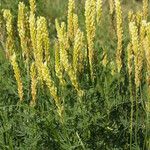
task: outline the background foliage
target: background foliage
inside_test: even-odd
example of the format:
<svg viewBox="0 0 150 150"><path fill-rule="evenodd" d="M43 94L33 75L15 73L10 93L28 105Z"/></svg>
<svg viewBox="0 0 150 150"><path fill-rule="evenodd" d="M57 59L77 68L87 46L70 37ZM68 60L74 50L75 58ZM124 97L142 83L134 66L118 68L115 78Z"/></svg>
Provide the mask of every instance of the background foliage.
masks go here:
<svg viewBox="0 0 150 150"><path fill-rule="evenodd" d="M24 89L26 94L25 103L18 103L18 99L17 87L12 68L9 61L4 58L3 41L1 41L0 58L0 149L9 150L50 150L48 149L57 150L101 150L128 150L130 145L130 135L129 131L130 127L130 113L131 105L128 86L128 80L125 74L112 76L111 72L110 61L105 68L101 62L103 49L107 49L109 53L109 60L111 60L114 56L117 40L115 31L110 30L111 26L110 18L108 14L108 2L106 1L104 5L103 17L102 18L102 23L97 32L97 40L94 47L98 50L98 57L99 61L97 65L100 69L97 73L97 81L96 85L89 85L84 77L81 80L82 87L85 89L86 93L81 103L77 102L78 97L69 82L65 90L65 91L62 95L65 102L65 110L64 123L63 125L59 123L59 117L55 110L55 106L46 88L42 89L38 93L37 107L33 108L28 105L31 98L31 96L28 92L28 79L22 64L20 65L23 77ZM67 10L67 0L37 0L37 9L38 14L44 16L48 20L49 26L49 31L52 44L53 46L53 40L56 36L55 23L55 18L66 22ZM145 131L145 115L142 103L140 103L139 108L138 137L138 146L136 146L133 140L132 147L133 150L144 149ZM124 28L125 32L124 37L124 42L123 46L127 48L127 43L129 39L129 35L127 33L127 13L130 8L134 9L138 9L142 7L142 3L134 1L122 1L124 17ZM4 8L9 8L16 19L17 17L18 4L19 0L1 0L0 5L0 11ZM78 13L81 26L85 31L84 22L84 0L76 0ZM28 1L24 0L24 3L29 6ZM142 97L144 100L145 96L143 93ZM17 25L15 21L14 26ZM145 87L143 85L143 92Z"/></svg>

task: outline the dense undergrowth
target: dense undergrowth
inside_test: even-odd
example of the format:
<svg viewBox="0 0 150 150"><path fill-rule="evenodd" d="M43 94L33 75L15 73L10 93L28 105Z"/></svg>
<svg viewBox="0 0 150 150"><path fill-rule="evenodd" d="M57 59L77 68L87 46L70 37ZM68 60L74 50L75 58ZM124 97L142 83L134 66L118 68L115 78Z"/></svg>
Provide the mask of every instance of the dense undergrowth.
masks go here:
<svg viewBox="0 0 150 150"><path fill-rule="evenodd" d="M150 149L150 99L150 77L149 73L150 65L150 31L148 0L143 0L143 2L114 0L106 1L96 0L83 0L80 2L72 0L67 1L55 0L55 2L50 0L45 1L39 0L34 4L35 0L25 1L19 4L19 0L8 2L4 0L0 6L0 101L0 149L9 150L95 150L146 150Z"/></svg>

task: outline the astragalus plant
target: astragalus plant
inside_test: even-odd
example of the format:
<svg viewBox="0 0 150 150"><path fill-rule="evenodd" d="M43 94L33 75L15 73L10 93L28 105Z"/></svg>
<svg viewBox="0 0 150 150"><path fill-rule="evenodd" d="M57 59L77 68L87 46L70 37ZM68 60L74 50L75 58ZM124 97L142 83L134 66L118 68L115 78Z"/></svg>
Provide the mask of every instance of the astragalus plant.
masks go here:
<svg viewBox="0 0 150 150"><path fill-rule="evenodd" d="M56 18L51 22L47 16L40 16L37 10L38 1L30 0L27 6L24 2L19 2L17 16L14 17L9 9L1 9L0 25L1 48L2 62L8 67L10 71L2 80L2 85L5 85L6 77L11 81L7 91L11 90L11 96L6 99L0 99L0 104L2 103L2 107L0 106L0 149L43 149L70 150L72 149L83 150L127 149L125 150L141 149L146 150L150 149L150 70L150 38L149 5L148 0L144 0L140 11L130 10L127 16L124 12L124 6L121 0L111 0L107 1L99 0L85 0L84 5L83 11L79 13L79 2L72 0L68 0L68 10L64 20ZM52 23L55 27L53 37L51 34ZM6 66L0 70L5 73Z"/></svg>

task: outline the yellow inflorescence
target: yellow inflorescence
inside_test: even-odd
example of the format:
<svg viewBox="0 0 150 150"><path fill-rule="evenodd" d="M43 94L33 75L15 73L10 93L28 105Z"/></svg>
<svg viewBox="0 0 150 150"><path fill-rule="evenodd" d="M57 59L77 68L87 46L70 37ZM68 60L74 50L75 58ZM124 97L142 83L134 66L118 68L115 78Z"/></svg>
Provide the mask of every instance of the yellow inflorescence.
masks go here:
<svg viewBox="0 0 150 150"><path fill-rule="evenodd" d="M75 37L75 40L73 52L73 68L75 72L76 75L79 69L79 65L78 67L79 63L79 54L82 54L82 50L84 45L83 44L83 33L79 30L81 29L78 29Z"/></svg>
<svg viewBox="0 0 150 150"><path fill-rule="evenodd" d="M69 0L68 5L68 21L67 19L68 25L68 36L71 41L73 41L74 35L73 19L73 16L75 8L75 1L73 0Z"/></svg>
<svg viewBox="0 0 150 150"><path fill-rule="evenodd" d="M6 53L7 58L10 58L14 52L14 44L13 29L13 24L12 20L13 18L11 13L10 10L6 10L8 9L4 10L3 11L3 16L6 22L6 29L7 33L6 44L6 51L5 49Z"/></svg>
<svg viewBox="0 0 150 150"><path fill-rule="evenodd" d="M49 33L48 34L47 22L45 18L44 17L40 17L39 19L40 21L38 22L41 22L40 26L41 24L40 28L42 29L40 29L42 32L42 39L44 54L44 62L45 60L48 64L50 61L50 51L49 53L50 48Z"/></svg>
<svg viewBox="0 0 150 150"><path fill-rule="evenodd" d="M36 11L36 0L29 0L30 7L30 11L33 13L37 12Z"/></svg>
<svg viewBox="0 0 150 150"><path fill-rule="evenodd" d="M142 75L143 59L143 53L142 48L140 44L140 40L138 35L138 31L137 27L134 22L132 22L129 24L129 28L131 36L132 45L134 54L134 58L135 72L135 83L137 88L139 88L139 87L141 83Z"/></svg>
<svg viewBox="0 0 150 150"><path fill-rule="evenodd" d="M142 18L142 13L143 12L139 11L135 14L136 22L136 24L139 28L141 26Z"/></svg>
<svg viewBox="0 0 150 150"><path fill-rule="evenodd" d="M143 43L145 52L146 59L147 71L146 77L147 81L148 88L148 92L150 92L150 39L149 41L148 36L146 36ZM148 101L146 103L146 109L149 114L150 110L150 101L148 98ZM147 34L149 34L148 32Z"/></svg>
<svg viewBox="0 0 150 150"><path fill-rule="evenodd" d="M147 37L150 43L150 23L147 23L146 29L147 35Z"/></svg>
<svg viewBox="0 0 150 150"><path fill-rule="evenodd" d="M147 71L147 77L148 85L150 85L150 40L149 42L148 37L145 37L143 44L144 46L145 53L147 65L147 69L148 73Z"/></svg>
<svg viewBox="0 0 150 150"><path fill-rule="evenodd" d="M136 87L140 87L142 79L142 74L143 60L143 52L144 51L140 50L137 55L135 59L135 79Z"/></svg>
<svg viewBox="0 0 150 150"><path fill-rule="evenodd" d="M77 91L79 96L83 96L83 92L80 88L78 83L76 75L70 63L69 62L67 51L66 46L67 48L66 43L67 35L65 23L63 21L61 24L61 28L59 25L56 19L56 26L58 38L60 49L60 61L62 64L64 69L68 75L71 81L73 86L74 86Z"/></svg>
<svg viewBox="0 0 150 150"><path fill-rule="evenodd" d="M138 30L137 25L136 27L135 22L130 22L129 27L129 29L131 37L133 49L134 54L138 54L137 53L139 49L139 43Z"/></svg>
<svg viewBox="0 0 150 150"><path fill-rule="evenodd" d="M60 62L60 53L59 44L56 40L54 48L55 52L55 69L56 75L59 79L62 86L65 86L66 84L66 83L63 77L63 70L62 66Z"/></svg>
<svg viewBox="0 0 150 150"><path fill-rule="evenodd" d="M73 14L73 22L74 34L74 38L76 34L79 27L78 20L78 15L77 14Z"/></svg>
<svg viewBox="0 0 150 150"><path fill-rule="evenodd" d="M28 44L27 38L26 34L27 36L27 31L26 24L27 20L26 22L27 19L25 10L25 6L23 2L20 2L18 6L18 30L21 44L22 52L22 54L26 61L27 60L28 62L29 58L29 51L28 47L27 43Z"/></svg>
<svg viewBox="0 0 150 150"><path fill-rule="evenodd" d="M36 44L35 42L36 46L34 52L34 56L37 68L38 73L39 75L39 79L41 83L42 87L43 85L43 81L41 73L41 64L46 61L47 61L48 64L50 60L49 49L49 43L50 45L49 40L48 33L46 23L46 21L44 17L39 17L38 19L37 17L36 27L37 25L36 32Z"/></svg>
<svg viewBox="0 0 150 150"><path fill-rule="evenodd" d="M37 76L36 67L34 61L31 65L30 71L31 81L31 91L32 99L30 103L31 106L35 106L36 105L36 101L37 89L37 81L38 83Z"/></svg>
<svg viewBox="0 0 150 150"><path fill-rule="evenodd" d="M122 53L123 49L122 45L123 39L123 34L122 19L122 12L120 0L115 0L115 6L116 14L117 28L117 34L118 42L116 56L116 62L118 71L119 73L122 67L123 62L122 57Z"/></svg>
<svg viewBox="0 0 150 150"><path fill-rule="evenodd" d="M59 44L60 48L60 61L63 65L64 69L65 67L65 69L67 73L70 67L71 67L69 63L68 55L67 50L66 41L67 37L66 26L64 22L62 22L61 25L60 29L59 27L57 31Z"/></svg>
<svg viewBox="0 0 150 150"><path fill-rule="evenodd" d="M33 50L33 55L36 48L36 20L35 13L36 9L35 0L30 0L30 10L29 23L30 33L32 46Z"/></svg>
<svg viewBox="0 0 150 150"><path fill-rule="evenodd" d="M133 62L134 58L133 54L132 45L133 44L129 43L127 49L128 59L127 64L128 62L127 66L128 64L128 73L130 78L131 78L133 67Z"/></svg>
<svg viewBox="0 0 150 150"><path fill-rule="evenodd" d="M91 75L91 79L94 80L94 55L95 55L94 48L95 30L96 31L95 21L96 15L96 0L86 0L85 9L85 17L86 29L87 35L88 51L88 56L90 68Z"/></svg>
<svg viewBox="0 0 150 150"><path fill-rule="evenodd" d="M39 63L40 65L43 61L44 63L44 55L43 57L44 52L43 45L43 35L42 37L43 31L43 17L39 17L37 20L37 25L36 34L37 32L36 37L36 46L35 55L35 59L37 63L38 64Z"/></svg>
<svg viewBox="0 0 150 150"><path fill-rule="evenodd" d="M35 55L38 62L43 62L45 61L49 63L50 59L50 52L49 54L50 44L48 32L46 19L43 17L39 17L37 20L36 39L36 48Z"/></svg>
<svg viewBox="0 0 150 150"><path fill-rule="evenodd" d="M96 12L97 18L96 18L98 26L100 24L102 15L102 7L103 1L101 0L97 0L96 3Z"/></svg>
<svg viewBox="0 0 150 150"><path fill-rule="evenodd" d="M141 23L140 30L140 36L139 34L140 38L140 42L142 49L143 47L143 43L145 39L146 33L146 28L147 24L145 20L144 19Z"/></svg>
<svg viewBox="0 0 150 150"><path fill-rule="evenodd" d="M80 87L78 80L79 74L78 74L83 66L84 57L88 58L91 77L92 81L94 81L94 77L95 61L96 57L95 52L96 22L96 20L98 25L101 21L102 11L102 0L86 0L85 5L85 20L86 34L87 44L85 44L83 31L82 33L79 26L79 20L78 16L75 12L75 0L69 0L68 7L67 27L63 21L60 26L57 20L55 22L57 33L58 41L55 42L55 72L60 82L63 87L67 84L64 78L64 72L68 75L71 82L73 86L77 92L79 96L83 96L84 92ZM57 92L57 88L51 76L49 67L50 61L50 41L47 23L46 19L43 17L36 17L36 5L35 0L29 0L30 8L30 12L29 17L26 12L26 8L23 2L20 2L18 6L18 20L17 24L21 47L22 49L22 54L25 60L29 60L30 56L30 48L33 50L34 57L30 57L35 59L30 68L31 84L31 94L32 96L31 105L36 105L37 85L38 79L45 82L51 94L55 101L59 114L62 118L63 109L60 98ZM150 85L150 39L150 23L147 23L148 13L148 0L143 0L143 10L135 12L131 11L128 13L129 31L131 39L128 45L127 50L127 65L130 78L134 72L135 74L135 81L136 89L140 87L142 79L142 73L144 57L146 58L147 70L147 82L149 87ZM7 34L6 39L6 52L11 61L13 68L18 87L18 93L21 102L23 99L23 84L21 78L21 73L16 59L14 39L13 30L13 18L9 10L3 10L3 16L6 23L6 30ZM124 62L123 61L123 51L123 20L122 15L121 0L109 0L110 12L113 18L114 10L116 13L117 35L117 42L116 61L118 72L120 72L122 68ZM108 63L108 59L106 51L104 51L102 63L105 68ZM110 63L113 72L114 71L115 65L115 60ZM68 52L71 48L73 49L72 53ZM86 48L86 53L82 50ZM28 30L30 31L30 34L28 38L29 33ZM29 29L28 29L27 24L29 25ZM30 43L33 45L30 47ZM45 61L48 64L44 64ZM111 73L114 75L114 72ZM133 69L135 69L133 73Z"/></svg>
<svg viewBox="0 0 150 150"><path fill-rule="evenodd" d="M110 11L110 15L113 15L115 7L114 2L114 0L109 0L109 5Z"/></svg>
<svg viewBox="0 0 150 150"><path fill-rule="evenodd" d="M21 102L23 99L23 86L21 76L20 70L18 64L16 60L16 57L15 52L11 57L11 65L13 66L14 74L16 80L18 85L18 92L20 100Z"/></svg>
<svg viewBox="0 0 150 150"><path fill-rule="evenodd" d="M131 9L128 13L128 22L134 22L135 20L135 15Z"/></svg>
<svg viewBox="0 0 150 150"><path fill-rule="evenodd" d="M42 62L41 67L41 73L42 77L46 84L50 92L50 93L54 99L55 103L56 106L58 110L57 111L60 117L62 117L63 110L63 106L61 104L60 98L57 93L57 88L54 83L52 79L51 78L48 67L47 68L46 62L44 65Z"/></svg>
<svg viewBox="0 0 150 150"><path fill-rule="evenodd" d="M143 19L146 20L147 20L148 14L148 10L149 0L143 0Z"/></svg>

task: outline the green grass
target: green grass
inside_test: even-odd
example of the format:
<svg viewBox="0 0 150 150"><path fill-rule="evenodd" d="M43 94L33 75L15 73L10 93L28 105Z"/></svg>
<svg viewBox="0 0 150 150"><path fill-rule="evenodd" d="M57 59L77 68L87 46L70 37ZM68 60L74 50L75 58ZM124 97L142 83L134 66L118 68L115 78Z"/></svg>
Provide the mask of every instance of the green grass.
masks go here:
<svg viewBox="0 0 150 150"><path fill-rule="evenodd" d="M37 104L35 108L30 107L29 103L31 99L31 95L29 94L28 79L26 72L21 61L20 66L22 72L25 96L25 103L19 103L16 83L10 63L5 57L3 50L2 43L0 48L0 149L5 150L130 150L130 121L131 107L129 83L127 74L124 74L128 71L126 70L120 74L112 75L111 72L111 62L114 58L116 48L117 38L115 33L112 33L112 28L109 15L108 14L108 5L106 1L104 8L103 17L101 26L97 30L97 40L95 42L95 48L98 54L98 59L97 66L98 70L96 74L97 78L96 84L92 85L88 83L88 79L86 75L82 76L81 81L81 86L85 91L85 95L82 99L82 103L79 103L77 94L69 81L62 94L61 87L58 87L59 93L64 101L64 107L65 111L64 120L64 124L61 124L52 98L50 95L48 90L45 86L42 90L39 84L38 88L37 99ZM48 20L50 37L52 45L53 47L53 41L56 36L56 32L54 23L56 18L66 22L67 16L67 0L47 0L43 2L43 0L37 0L37 14L44 16ZM138 129L137 135L138 143L136 146L134 134L136 123L135 116L134 114L133 127L133 133L132 150L148 150L148 147L145 146L144 139L146 135L145 118L146 116L143 104L146 98L145 89L147 88L143 82L142 90L142 94L139 95L140 99L139 106L139 121L137 125ZM127 11L131 8L138 9L142 7L140 2L132 4L126 0L123 4L124 18L124 49L126 48L129 40L127 21ZM1 2L0 9L5 8L11 9L15 19L17 17L17 5L19 0L11 0L7 1L3 0ZM76 0L77 4L77 11L80 19L80 23L82 30L85 30L84 19L84 0L80 1ZM102 56L103 50L107 50L109 61L105 68L102 64ZM57 84L59 80L54 76L53 78ZM135 102L133 108L135 113ZM14 26L17 25L15 21ZM24 2L28 5L28 2Z"/></svg>

